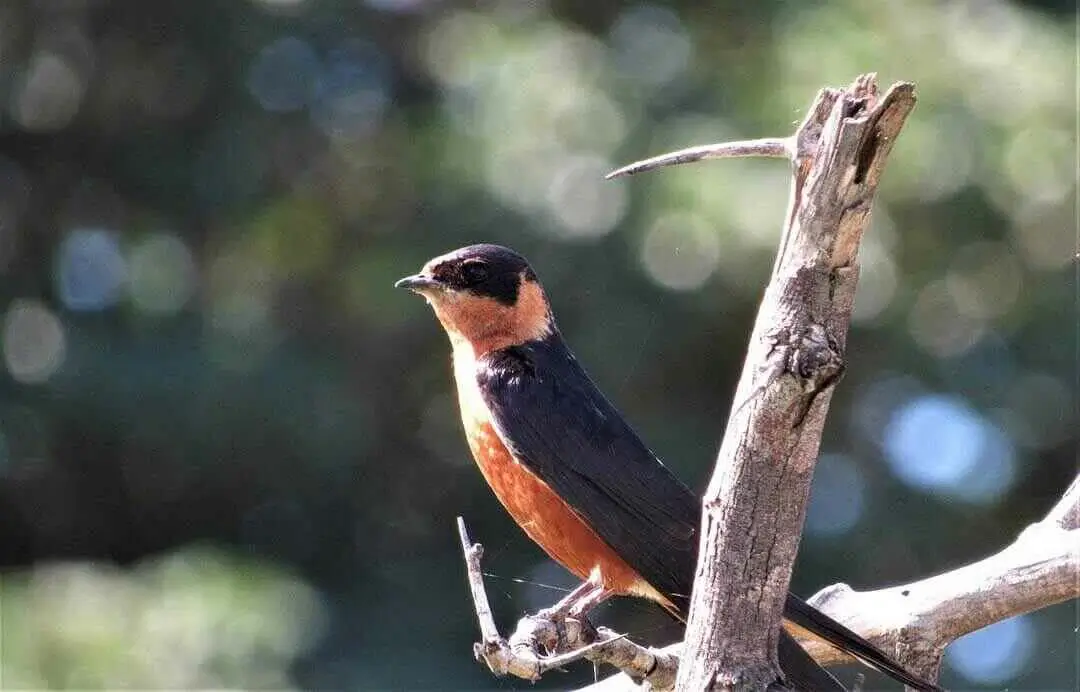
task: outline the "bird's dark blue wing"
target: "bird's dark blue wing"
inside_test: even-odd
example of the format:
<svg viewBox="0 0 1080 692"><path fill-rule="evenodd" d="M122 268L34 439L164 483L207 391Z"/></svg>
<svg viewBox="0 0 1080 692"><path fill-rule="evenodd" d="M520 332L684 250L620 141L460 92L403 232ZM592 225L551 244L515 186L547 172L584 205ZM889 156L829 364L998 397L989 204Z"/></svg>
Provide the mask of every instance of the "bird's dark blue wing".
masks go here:
<svg viewBox="0 0 1080 692"><path fill-rule="evenodd" d="M556 332L547 338L489 353L477 361L477 384L499 436L516 458L547 484L605 541L652 586L668 597L685 617L696 566L701 507L699 499L656 458L587 376ZM940 689L917 678L866 640L790 593L784 611L785 618L894 678L920 690ZM783 633L779 654L781 666L793 683L813 690L843 690L839 684L809 658L787 633Z"/></svg>
<svg viewBox="0 0 1080 692"><path fill-rule="evenodd" d="M498 434L514 455L570 505L620 556L657 590L672 598L684 613L693 579L700 514L699 499L653 455L610 402L599 392L556 332L547 338L487 354L477 362L477 383Z"/></svg>

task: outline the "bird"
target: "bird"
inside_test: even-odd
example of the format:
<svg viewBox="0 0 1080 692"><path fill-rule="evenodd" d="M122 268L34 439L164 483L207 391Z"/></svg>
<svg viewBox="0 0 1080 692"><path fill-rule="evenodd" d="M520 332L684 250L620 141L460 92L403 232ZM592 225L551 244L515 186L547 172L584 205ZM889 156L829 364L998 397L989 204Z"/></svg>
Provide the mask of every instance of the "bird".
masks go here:
<svg viewBox="0 0 1080 692"><path fill-rule="evenodd" d="M460 413L468 445L481 474L512 518L549 556L584 582L569 598L578 599L577 607L588 608L611 596L636 596L656 602L675 618L685 622L696 569L702 501L663 464L592 381L566 343L555 322L547 296L532 266L519 254L501 245L476 243L426 261L419 273L401 279L394 285L425 297L449 338ZM842 692L845 688L809 656L787 630L808 632L914 689L933 691L941 689L919 678L857 634L789 592L777 655L784 676L799 689Z"/></svg>

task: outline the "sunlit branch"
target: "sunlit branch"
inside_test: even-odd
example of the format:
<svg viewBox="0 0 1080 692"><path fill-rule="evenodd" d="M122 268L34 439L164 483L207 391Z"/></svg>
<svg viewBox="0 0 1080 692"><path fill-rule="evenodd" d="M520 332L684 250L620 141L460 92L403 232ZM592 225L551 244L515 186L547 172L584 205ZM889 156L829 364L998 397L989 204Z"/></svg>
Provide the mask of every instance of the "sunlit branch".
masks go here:
<svg viewBox="0 0 1080 692"><path fill-rule="evenodd" d="M612 665L637 680L647 681L657 690L670 689L674 682L678 661L672 654L638 645L606 628L595 628L583 616L569 616L570 609L549 609L538 614L523 617L508 640L501 636L494 621L486 593L481 566L482 546L471 542L462 517L457 517L457 526L466 565L466 571L482 638L474 647L474 657L485 662L492 672L499 676L510 675L532 681L539 679L543 674L582 659Z"/></svg>
<svg viewBox="0 0 1080 692"><path fill-rule="evenodd" d="M1080 496L1080 479L1079 475L1043 520L1026 528L1013 543L994 555L946 573L908 584L860 593L843 584L831 586L814 595L809 602L862 634L887 651L906 651L905 662L924 675L937 674L944 647L961 636L1006 619L1080 597L1080 528L1074 528ZM827 663L838 663L851 660L839 652L814 642L804 642L814 658Z"/></svg>
<svg viewBox="0 0 1080 692"><path fill-rule="evenodd" d="M830 585L809 599L810 603L852 629L886 652L897 652L912 669L928 677L937 674L944 648L961 636L1009 618L1080 597L1080 527L1063 526L1062 517L1074 517L1080 497L1080 475L1042 521L1025 528L1014 542L996 554L965 566L923 580L872 591L858 592L843 584ZM850 663L853 659L820 641L807 639L800 642L818 662L825 666ZM630 689L633 681L621 676L614 676L584 689L593 692ZM681 642L661 650L675 657L681 653Z"/></svg>
<svg viewBox="0 0 1080 692"><path fill-rule="evenodd" d="M793 142L791 138L764 138L758 139L696 146L660 155L633 163L618 169L606 175L604 179L611 179L649 171L663 167L685 164L710 159L746 157L781 157L792 158Z"/></svg>

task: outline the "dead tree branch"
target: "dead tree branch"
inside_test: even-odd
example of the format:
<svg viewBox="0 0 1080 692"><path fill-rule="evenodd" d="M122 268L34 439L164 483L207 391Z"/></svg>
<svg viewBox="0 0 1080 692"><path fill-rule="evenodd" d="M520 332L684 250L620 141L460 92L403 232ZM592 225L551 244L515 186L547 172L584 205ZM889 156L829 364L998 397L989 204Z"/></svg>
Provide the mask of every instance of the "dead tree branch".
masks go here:
<svg viewBox="0 0 1080 692"><path fill-rule="evenodd" d="M811 477L829 400L844 367L844 351L858 273L857 254L886 158L915 101L913 85L901 82L879 96L873 75L863 75L845 90L823 89L794 136L694 147L633 164L608 176L628 175L669 165L736 156L788 156L793 162L793 180L783 238L755 326L714 473L705 497L700 556L685 643L661 649L644 648L580 618L552 612L523 618L508 641L499 636L488 606L479 565L480 546L471 544L459 518L459 529L483 640L474 651L496 674L535 679L544 672L581 658L613 664L625 672L593 686L598 689L625 689L643 681L660 691L678 689L783 689L776 653L780 617L802 528ZM859 593L842 584L822 590L811 602L930 680L936 680L943 647L961 635L1002 619L1075 597L1080 591L1080 481L1076 480L1049 514L1000 553L948 573L906 585ZM824 665L844 661L841 653L822 645L807 645L811 654ZM679 666L679 650L688 652Z"/></svg>
<svg viewBox="0 0 1080 692"><path fill-rule="evenodd" d="M914 672L935 680L945 647L961 636L1005 619L1080 597L1080 475L1043 520L1026 528L1012 544L995 554L955 570L915 582L861 593L842 583L827 587L809 599L810 603L857 632L884 651L892 652ZM852 662L845 654L816 640L800 641L818 662L827 666ZM580 692L604 692L635 689L634 681L625 676L612 676ZM678 656L683 648L681 642L660 650L669 655Z"/></svg>
<svg viewBox="0 0 1080 692"><path fill-rule="evenodd" d="M761 139L704 145L680 150L630 164L606 175L604 179L611 179L638 174L662 167L691 163L710 159L748 157L773 157L794 158L794 138L765 138Z"/></svg>
<svg viewBox="0 0 1080 692"><path fill-rule="evenodd" d="M952 571L912 583L863 593L842 584L833 585L813 595L810 602L877 644L882 650L898 652L902 661L912 670L930 679L936 679L945 647L959 637L1005 619L1080 597L1080 476L1044 519L1026 528L1013 543L994 555ZM816 659L827 664L847 662L846 657L834 649L806 641L806 647Z"/></svg>
<svg viewBox="0 0 1080 692"><path fill-rule="evenodd" d="M800 538L814 464L832 391L844 368L844 350L858 273L857 256L860 239L868 224L873 197L889 151L915 101L913 85L901 82L879 96L874 75L862 75L847 90L823 89L793 137L783 147L793 158L793 184L780 249L752 334L746 360L712 478L705 495L700 554L687 631L685 655L678 675L678 689L767 689L783 684L776 653L781 615Z"/></svg>
<svg viewBox="0 0 1080 692"><path fill-rule="evenodd" d="M805 120L792 137L697 147L632 165L612 175L627 174L661 166L730 156L786 156L792 159L794 178L781 246L755 327L712 481L705 496L700 556L687 633L687 658L678 671L681 689L729 688L762 689L783 683L776 659L780 617L800 537L813 468L831 392L843 369L843 356L857 276L856 254L885 160L915 98L912 84L896 84L883 96L878 95L874 75L864 75L846 90L826 89L820 93ZM478 653L498 673L510 672L527 678L542 673L543 658L527 656L497 635L484 599L475 599L485 640ZM561 642L540 642L548 651L566 651ZM474 597L483 585L472 579Z"/></svg>
<svg viewBox="0 0 1080 692"><path fill-rule="evenodd" d="M614 666L637 682L647 682L656 690L672 689L678 661L671 653L638 645L606 628L596 628L584 617L572 617L565 611L554 609L522 618L510 638L505 640L499 633L491 612L484 585L481 567L482 545L471 543L462 517L457 517L457 524L466 566L466 571L483 640L473 646L476 659L484 661L491 671L499 676L511 675L528 680L537 680L545 673L582 659Z"/></svg>

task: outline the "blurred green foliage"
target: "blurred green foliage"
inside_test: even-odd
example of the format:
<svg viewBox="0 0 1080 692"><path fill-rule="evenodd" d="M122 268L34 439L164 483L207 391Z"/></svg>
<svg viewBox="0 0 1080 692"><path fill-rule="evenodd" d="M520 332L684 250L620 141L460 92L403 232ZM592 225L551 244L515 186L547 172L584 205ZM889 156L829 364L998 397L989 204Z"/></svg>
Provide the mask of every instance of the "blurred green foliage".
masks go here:
<svg viewBox="0 0 1080 692"><path fill-rule="evenodd" d="M144 562L133 572L101 564L73 563L39 564L36 569L4 578L0 603L4 608L4 658L0 663L5 689L154 689L166 682L177 689L242 688L284 689L291 686L287 664L322 625L320 603L311 587L276 568L213 550L188 547Z"/></svg>
<svg viewBox="0 0 1080 692"><path fill-rule="evenodd" d="M445 341L423 303L390 287L432 255L475 241L504 242L528 256L549 288L562 329L594 377L671 467L699 487L708 475L786 204L788 173L782 161L723 161L606 183L601 176L620 163L692 144L789 133L821 86L843 85L864 70L918 83L919 104L891 155L866 243L846 376L832 407L794 588L804 594L838 580L866 588L927 575L996 550L1053 503L1077 468L1076 126L1074 8L1067 2L951 2L579 3L263 0L236 3L14 0L0 5L0 390L1 688L177 688L436 689L522 686L493 679L470 659L474 625L457 555L452 517L462 513L486 551L500 621L551 601L571 581L512 526L474 471L458 427ZM1077 686L1072 605L1001 624L950 651L944 681L952 688L1071 689ZM650 641L670 639L678 633L647 605L621 602L602 617ZM541 684L563 688L592 675L577 669Z"/></svg>

